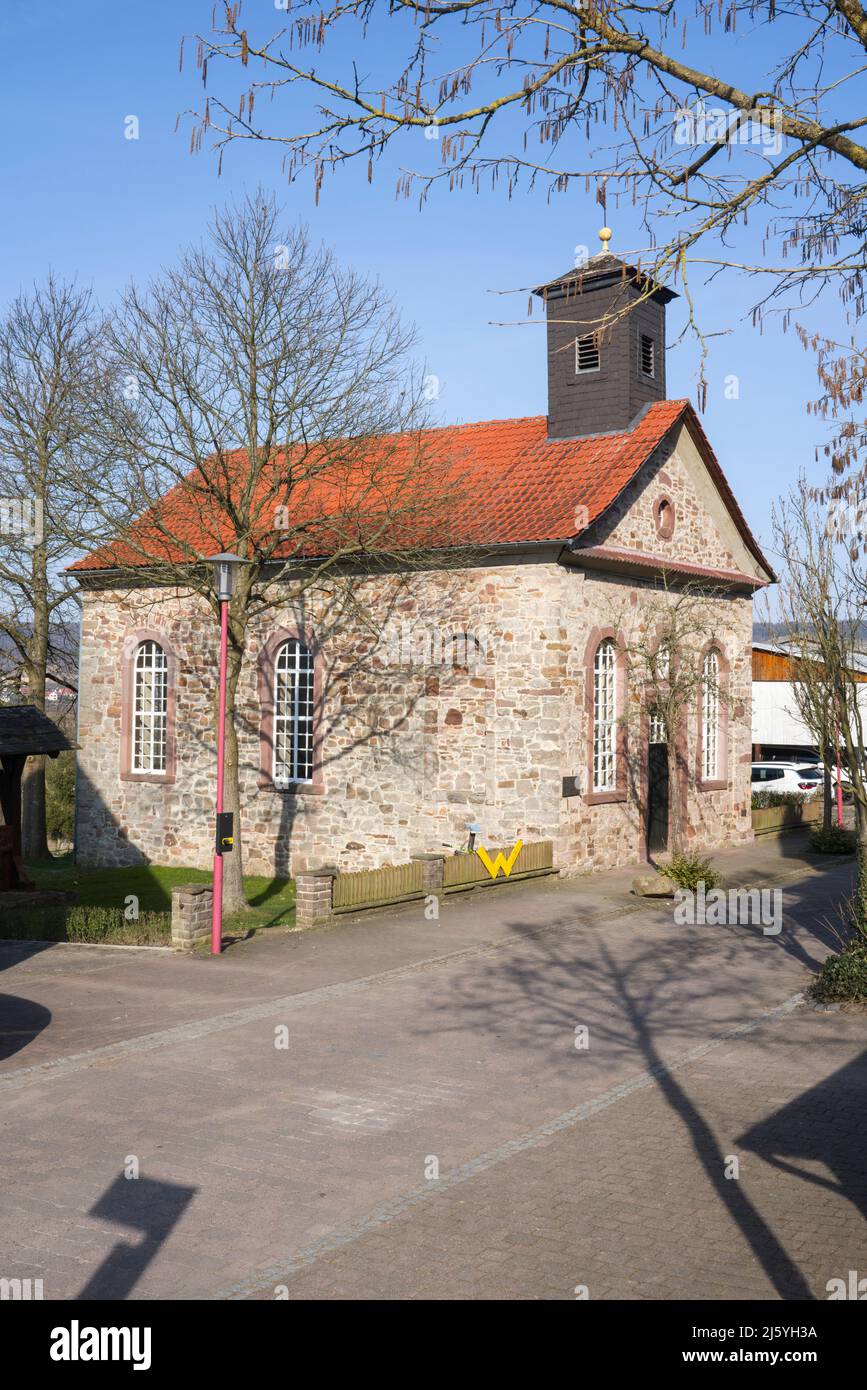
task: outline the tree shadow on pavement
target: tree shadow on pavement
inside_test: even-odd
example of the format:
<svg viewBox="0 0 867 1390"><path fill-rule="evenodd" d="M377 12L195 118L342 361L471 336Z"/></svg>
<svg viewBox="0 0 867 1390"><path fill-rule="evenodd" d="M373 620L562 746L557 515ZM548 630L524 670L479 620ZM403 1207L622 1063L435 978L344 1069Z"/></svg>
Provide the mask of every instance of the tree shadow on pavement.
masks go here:
<svg viewBox="0 0 867 1390"><path fill-rule="evenodd" d="M645 1069L683 1128L713 1191L781 1299L812 1299L808 1282L738 1180L726 1178L726 1158L708 1121L670 1068L673 1061L706 1042L733 1034L808 983L808 975L837 944L826 919L833 908L833 894L824 875L784 888L784 927L779 936L764 936L760 926L676 926L672 906L649 906L639 914L606 922L553 921L549 930L512 921L515 941L505 950L456 970L442 999L432 996L417 1028L427 1034L476 1031L515 1053L514 1075L532 1089L536 1075L570 1084L576 1024L589 1026L593 1066L583 1073L577 1100L591 1100ZM779 1126L758 1127L746 1137L782 1167L788 1130L798 1131L798 1102L784 1110ZM812 1156L851 1176L849 1141L814 1138ZM773 1035L776 1050L797 1049L798 1041L780 1028ZM833 886L846 892L842 877ZM805 1098L807 1112L817 1108Z"/></svg>
<svg viewBox="0 0 867 1390"><path fill-rule="evenodd" d="M779 1170L845 1198L867 1219L867 1173L864 1166L865 1120L867 1113L867 1054L867 1050L763 1121L751 1127L737 1142ZM830 1178L802 1166L804 1162L823 1165L834 1177Z"/></svg>
<svg viewBox="0 0 867 1390"><path fill-rule="evenodd" d="M29 1045L52 1021L52 1013L48 1008L33 1000L18 995L0 994L0 1062L11 1057ZM0 944L0 970L11 968L51 947L51 943L9 942Z"/></svg>
<svg viewBox="0 0 867 1390"><path fill-rule="evenodd" d="M632 997L626 980L603 945L602 954L607 958L626 1017L633 1027L636 1041L659 1090L688 1133L693 1150L719 1200L748 1243L768 1278L782 1299L812 1299L810 1288L797 1266L791 1259L738 1181L726 1177L726 1158L710 1126L672 1072L668 1070L655 1045L640 1008Z"/></svg>
<svg viewBox="0 0 867 1390"><path fill-rule="evenodd" d="M50 1024L52 1017L51 1011L35 1001L18 996L0 994L0 1061L4 1061L29 1045Z"/></svg>

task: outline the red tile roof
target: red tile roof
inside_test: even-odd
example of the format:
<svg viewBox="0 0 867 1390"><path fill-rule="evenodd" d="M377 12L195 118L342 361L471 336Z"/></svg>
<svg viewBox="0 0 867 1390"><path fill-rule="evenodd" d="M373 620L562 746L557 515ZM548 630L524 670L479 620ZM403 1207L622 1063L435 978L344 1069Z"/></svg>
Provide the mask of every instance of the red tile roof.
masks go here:
<svg viewBox="0 0 867 1390"><path fill-rule="evenodd" d="M406 535L405 544L500 546L568 540L583 528L576 521L576 509L586 509L586 525L601 517L680 420L686 422L748 548L765 568L769 568L735 501L689 401L681 400L652 403L630 431L572 439L548 439L546 417L539 416L444 427L412 436L390 436L378 441L395 461L385 465L400 470L400 453L423 442L442 458L450 475L461 478L461 499L450 508L446 536L435 536L425 529L424 509L417 510L421 534ZM159 503L169 538L153 525L153 513L145 513L119 539L74 563L73 570L95 570L189 558L189 551L171 542L175 536L201 556L237 546L227 525L205 523L201 504L194 507L180 484ZM323 520L338 516L347 481L335 482L325 472L290 494L293 528L309 514L318 545L307 554L324 553ZM407 531L413 508L408 508L399 524ZM245 455L232 456L239 467Z"/></svg>

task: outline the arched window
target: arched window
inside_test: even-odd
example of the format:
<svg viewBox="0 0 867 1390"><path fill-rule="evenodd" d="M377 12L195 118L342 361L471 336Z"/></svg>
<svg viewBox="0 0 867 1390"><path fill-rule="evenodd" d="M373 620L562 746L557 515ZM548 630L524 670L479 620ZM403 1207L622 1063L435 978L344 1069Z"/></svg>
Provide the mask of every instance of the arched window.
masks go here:
<svg viewBox="0 0 867 1390"><path fill-rule="evenodd" d="M607 792L616 790L616 761L617 739L616 716L616 658L615 643L612 638L605 638L597 646L594 663L593 713L593 792Z"/></svg>
<svg viewBox="0 0 867 1390"><path fill-rule="evenodd" d="M313 778L313 742L314 672L312 652L298 640L292 639L281 644L277 650L274 663L273 704L273 779L276 786L299 782L310 782Z"/></svg>
<svg viewBox="0 0 867 1390"><path fill-rule="evenodd" d="M702 779L706 782L717 781L719 764L719 656L712 648L705 656L703 667L702 684Z"/></svg>
<svg viewBox="0 0 867 1390"><path fill-rule="evenodd" d="M132 771L139 773L165 773L167 768L168 718L168 662L166 652L156 641L148 640L141 643L136 650L134 662Z"/></svg>

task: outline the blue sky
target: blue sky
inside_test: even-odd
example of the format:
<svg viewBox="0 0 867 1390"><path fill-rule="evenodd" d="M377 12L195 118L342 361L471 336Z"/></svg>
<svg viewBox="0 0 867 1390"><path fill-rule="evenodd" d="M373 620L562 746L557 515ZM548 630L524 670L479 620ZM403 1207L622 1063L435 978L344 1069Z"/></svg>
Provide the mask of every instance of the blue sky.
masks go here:
<svg viewBox="0 0 867 1390"><path fill-rule="evenodd" d="M425 206L395 198L396 165L380 167L371 185L362 166L348 167L327 181L317 208L308 179L288 186L274 148L249 143L227 151L221 178L212 155L189 153L189 126L174 130L178 114L199 100L201 87L191 59L179 73L180 36L208 26L212 0L83 0L71 7L66 0L2 0L0 50L3 54L0 184L4 191L0 236L0 304L51 268L91 286L106 304L130 278L144 280L200 234L212 205L261 183L281 196L290 218L301 218L350 265L379 278L420 334L420 354L442 384L437 410L443 422L546 412L544 336L540 318L526 323L526 287L566 270L580 242L595 248L601 210L578 186L550 201L545 193L437 192ZM709 365L710 394L703 422L748 519L760 537L770 539L769 508L802 468L818 481L825 473L812 457L822 427L806 415L806 403L815 393L815 371L793 334L772 323L760 334L743 319L752 287L731 279L692 287L705 327L724 335L713 339ZM668 354L668 394L694 397L699 351L691 338ZM642 244L632 213L608 207L616 251ZM763 70L765 38L745 32L737 41L738 69ZM419 137L403 148L402 161L419 169L437 160L437 144ZM271 0L247 0L245 13L275 22ZM812 325L836 328L836 306L830 300ZM723 380L733 372L740 378L740 399L724 399ZM679 301L669 309L669 339L673 340L684 315ZM140 139L124 139L124 119L132 114L140 120ZM345 54L328 58L335 73L346 67Z"/></svg>

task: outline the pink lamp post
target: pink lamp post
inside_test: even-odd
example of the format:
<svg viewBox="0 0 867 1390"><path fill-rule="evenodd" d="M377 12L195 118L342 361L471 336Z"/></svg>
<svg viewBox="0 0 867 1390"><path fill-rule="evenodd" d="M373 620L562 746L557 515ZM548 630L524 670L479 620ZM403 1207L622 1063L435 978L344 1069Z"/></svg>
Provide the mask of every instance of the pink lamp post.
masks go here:
<svg viewBox="0 0 867 1390"><path fill-rule="evenodd" d="M233 830L231 814L223 811L228 625L229 604L234 590L237 567L245 562L242 557L229 553L221 553L208 558L214 569L214 582L217 599L220 603L221 624L217 766L216 823L213 877L212 954L221 954L222 918L223 855L233 849Z"/></svg>

